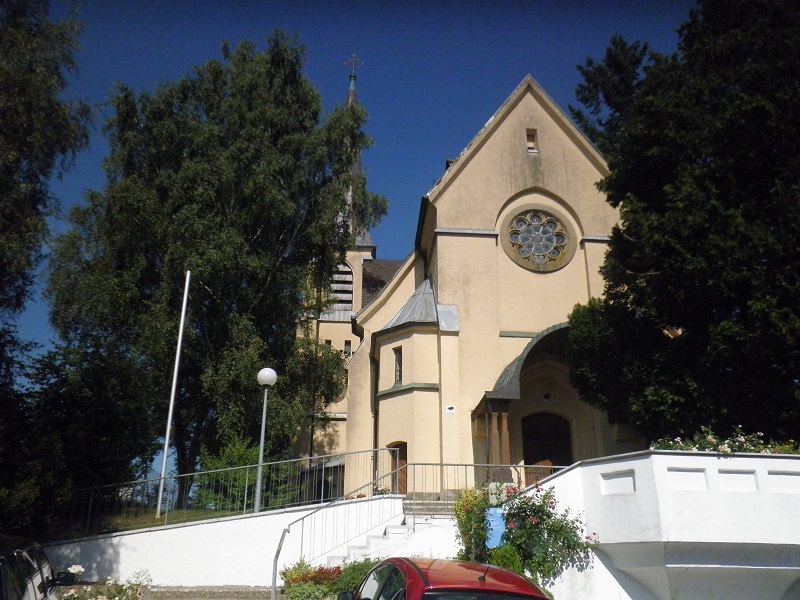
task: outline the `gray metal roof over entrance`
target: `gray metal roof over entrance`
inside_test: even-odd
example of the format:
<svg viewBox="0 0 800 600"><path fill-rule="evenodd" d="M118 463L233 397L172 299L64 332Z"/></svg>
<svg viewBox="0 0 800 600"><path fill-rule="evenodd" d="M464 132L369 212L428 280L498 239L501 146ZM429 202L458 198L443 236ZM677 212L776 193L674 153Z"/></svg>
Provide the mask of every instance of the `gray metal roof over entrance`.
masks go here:
<svg viewBox="0 0 800 600"><path fill-rule="evenodd" d="M515 359L505 368L496 382L492 390L486 393L486 398L511 399L519 399L520 395L520 376L523 364L528 355L536 345L540 342L547 336L557 331L568 327L568 323L561 323L550 327L542 331L533 338L526 346L519 356Z"/></svg>

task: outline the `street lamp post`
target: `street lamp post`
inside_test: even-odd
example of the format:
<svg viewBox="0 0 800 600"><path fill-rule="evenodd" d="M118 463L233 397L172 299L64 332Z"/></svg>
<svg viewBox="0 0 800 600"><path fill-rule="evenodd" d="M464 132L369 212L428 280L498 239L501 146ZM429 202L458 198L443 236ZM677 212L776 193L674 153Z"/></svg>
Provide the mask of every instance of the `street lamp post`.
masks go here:
<svg viewBox="0 0 800 600"><path fill-rule="evenodd" d="M267 415L268 393L270 387L275 384L277 377L276 372L270 368L264 368L259 371L257 378L258 382L264 391L264 395L259 450L259 458L257 472L257 478L255 496L255 512L260 512L261 508L262 484L262 479L264 456L264 451L266 420Z"/></svg>

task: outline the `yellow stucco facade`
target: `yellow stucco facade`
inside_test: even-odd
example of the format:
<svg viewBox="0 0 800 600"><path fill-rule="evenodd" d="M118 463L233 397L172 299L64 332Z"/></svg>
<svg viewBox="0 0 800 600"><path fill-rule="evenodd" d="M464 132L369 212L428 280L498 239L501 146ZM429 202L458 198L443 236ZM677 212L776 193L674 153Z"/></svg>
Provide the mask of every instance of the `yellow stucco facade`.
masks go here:
<svg viewBox="0 0 800 600"><path fill-rule="evenodd" d="M599 271L616 214L595 186L608 171L604 160L533 79L527 76L422 200L419 224L413 252L397 267L380 292L365 303L358 283L375 257L355 250L347 255L353 278L352 319L320 320L319 336L341 349L350 348L347 397L330 409L334 431L319 449L329 453L402 446L409 462L458 463L559 464L641 448L641 441L624 426L610 423L606 415L582 402L570 384L565 353L567 317L574 305L603 294L603 283Z"/></svg>

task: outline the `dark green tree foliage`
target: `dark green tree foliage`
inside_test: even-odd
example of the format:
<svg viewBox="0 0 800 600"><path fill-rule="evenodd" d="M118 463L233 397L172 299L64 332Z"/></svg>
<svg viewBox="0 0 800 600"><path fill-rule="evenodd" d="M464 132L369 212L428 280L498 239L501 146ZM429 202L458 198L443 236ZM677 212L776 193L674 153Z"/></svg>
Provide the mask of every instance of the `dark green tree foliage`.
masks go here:
<svg viewBox="0 0 800 600"><path fill-rule="evenodd" d="M331 401L340 399L346 390L346 365L344 353L317 339L307 330L296 342L295 351L288 361L286 369L286 384L282 389L282 395L290 404L283 408L289 414L295 414L294 422L310 432L310 444L314 443L314 430L326 449L332 446L325 430L327 422L316 420L316 416L322 413ZM313 445L308 449L311 456L315 453Z"/></svg>
<svg viewBox="0 0 800 600"><path fill-rule="evenodd" d="M569 112L575 121L605 155L614 152L614 146L628 110L631 106L641 83L644 70L656 55L649 52L648 44L636 42L629 45L620 35L613 35L602 62L596 62L588 57L585 66L578 66L578 70L585 81L576 88L576 99L588 110L588 114L570 105Z"/></svg>
<svg viewBox="0 0 800 600"><path fill-rule="evenodd" d="M42 240L47 230L45 219L57 205L48 188L48 178L69 166L76 152L84 148L88 142L87 132L90 110L84 103L64 101L60 96L67 86L66 76L74 69L74 56L80 28L73 18L57 22L47 21L48 2L41 0L4 0L0 5L0 152L0 314L4 320L22 309L39 259Z"/></svg>
<svg viewBox="0 0 800 600"><path fill-rule="evenodd" d="M326 287L351 238L350 217L361 227L373 226L385 211L385 200L366 192L364 178L353 167L369 140L362 130L366 113L359 107L337 109L322 120L320 96L302 72L303 48L281 33L275 33L262 53L246 42L233 51L223 48L223 60L211 60L180 80L140 95L121 85L112 99L113 115L106 126L111 142L106 190L89 194L88 205L71 213L72 229L57 241L48 290L53 303L52 321L67 346L108 361L125 360L128 372L115 371L118 382L95 402L137 403L148 424L140 435L135 428L123 433L141 440L140 453L146 453L154 440L153 427L162 435L171 384L186 269L192 274L172 435L180 473L194 472L202 446L213 455L227 442L241 438L259 440L262 396L254 378L261 367L272 366L280 377L271 395L267 447L269 456L279 456L298 423L276 407L291 401L283 390L294 389L284 374L295 352L297 321L305 309L306 287Z"/></svg>
<svg viewBox="0 0 800 600"><path fill-rule="evenodd" d="M31 347L20 339L13 321L24 306L41 254L42 243L47 233L46 217L53 214L58 203L48 190L48 180L69 167L76 153L87 145L90 111L86 103L65 101L61 96L67 86L67 77L74 67L74 58L80 27L73 18L53 22L48 20L48 3L43 0L3 0L0 4L0 474L0 531L20 530L31 525L44 486L54 481L47 471L47 454L36 454L41 423L32 422L22 392L15 386L22 369L22 357ZM39 520L46 521L46 511L38 511Z"/></svg>
<svg viewBox="0 0 800 600"><path fill-rule="evenodd" d="M800 4L775 0L723 2L703 0L680 30L680 46L675 56L651 57L614 127L600 132L611 173L599 185L620 215L602 273L606 281L605 299L577 307L570 316L573 381L586 401L641 426L652 440L665 435L691 435L705 424L724 434L740 423L746 431L764 431L768 437L793 437L800 422L800 113L800 19ZM587 65L586 84L602 97L607 83L600 65ZM640 57L634 55L621 78L632 72Z"/></svg>

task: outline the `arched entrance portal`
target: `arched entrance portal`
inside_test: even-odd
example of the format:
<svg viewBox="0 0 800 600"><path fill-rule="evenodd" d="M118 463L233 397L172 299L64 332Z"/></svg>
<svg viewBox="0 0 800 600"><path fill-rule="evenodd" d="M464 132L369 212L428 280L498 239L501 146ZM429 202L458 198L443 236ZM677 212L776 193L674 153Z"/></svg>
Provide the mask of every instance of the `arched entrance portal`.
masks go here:
<svg viewBox="0 0 800 600"><path fill-rule="evenodd" d="M556 414L544 412L539 412L524 417L521 421L523 452L524 464L529 465L542 464L560 466L567 466L572 464L573 458L570 424L568 420Z"/></svg>
<svg viewBox="0 0 800 600"><path fill-rule="evenodd" d="M480 461L485 456L489 464L519 464L532 465L526 469L526 483L530 484L550 474L553 466L569 466L575 461L642 449L644 443L635 432L623 423L610 423L606 414L584 403L570 383L569 375L567 323L550 327L536 335L513 361L509 363L498 378L492 390L487 391L472 413L476 456Z"/></svg>

